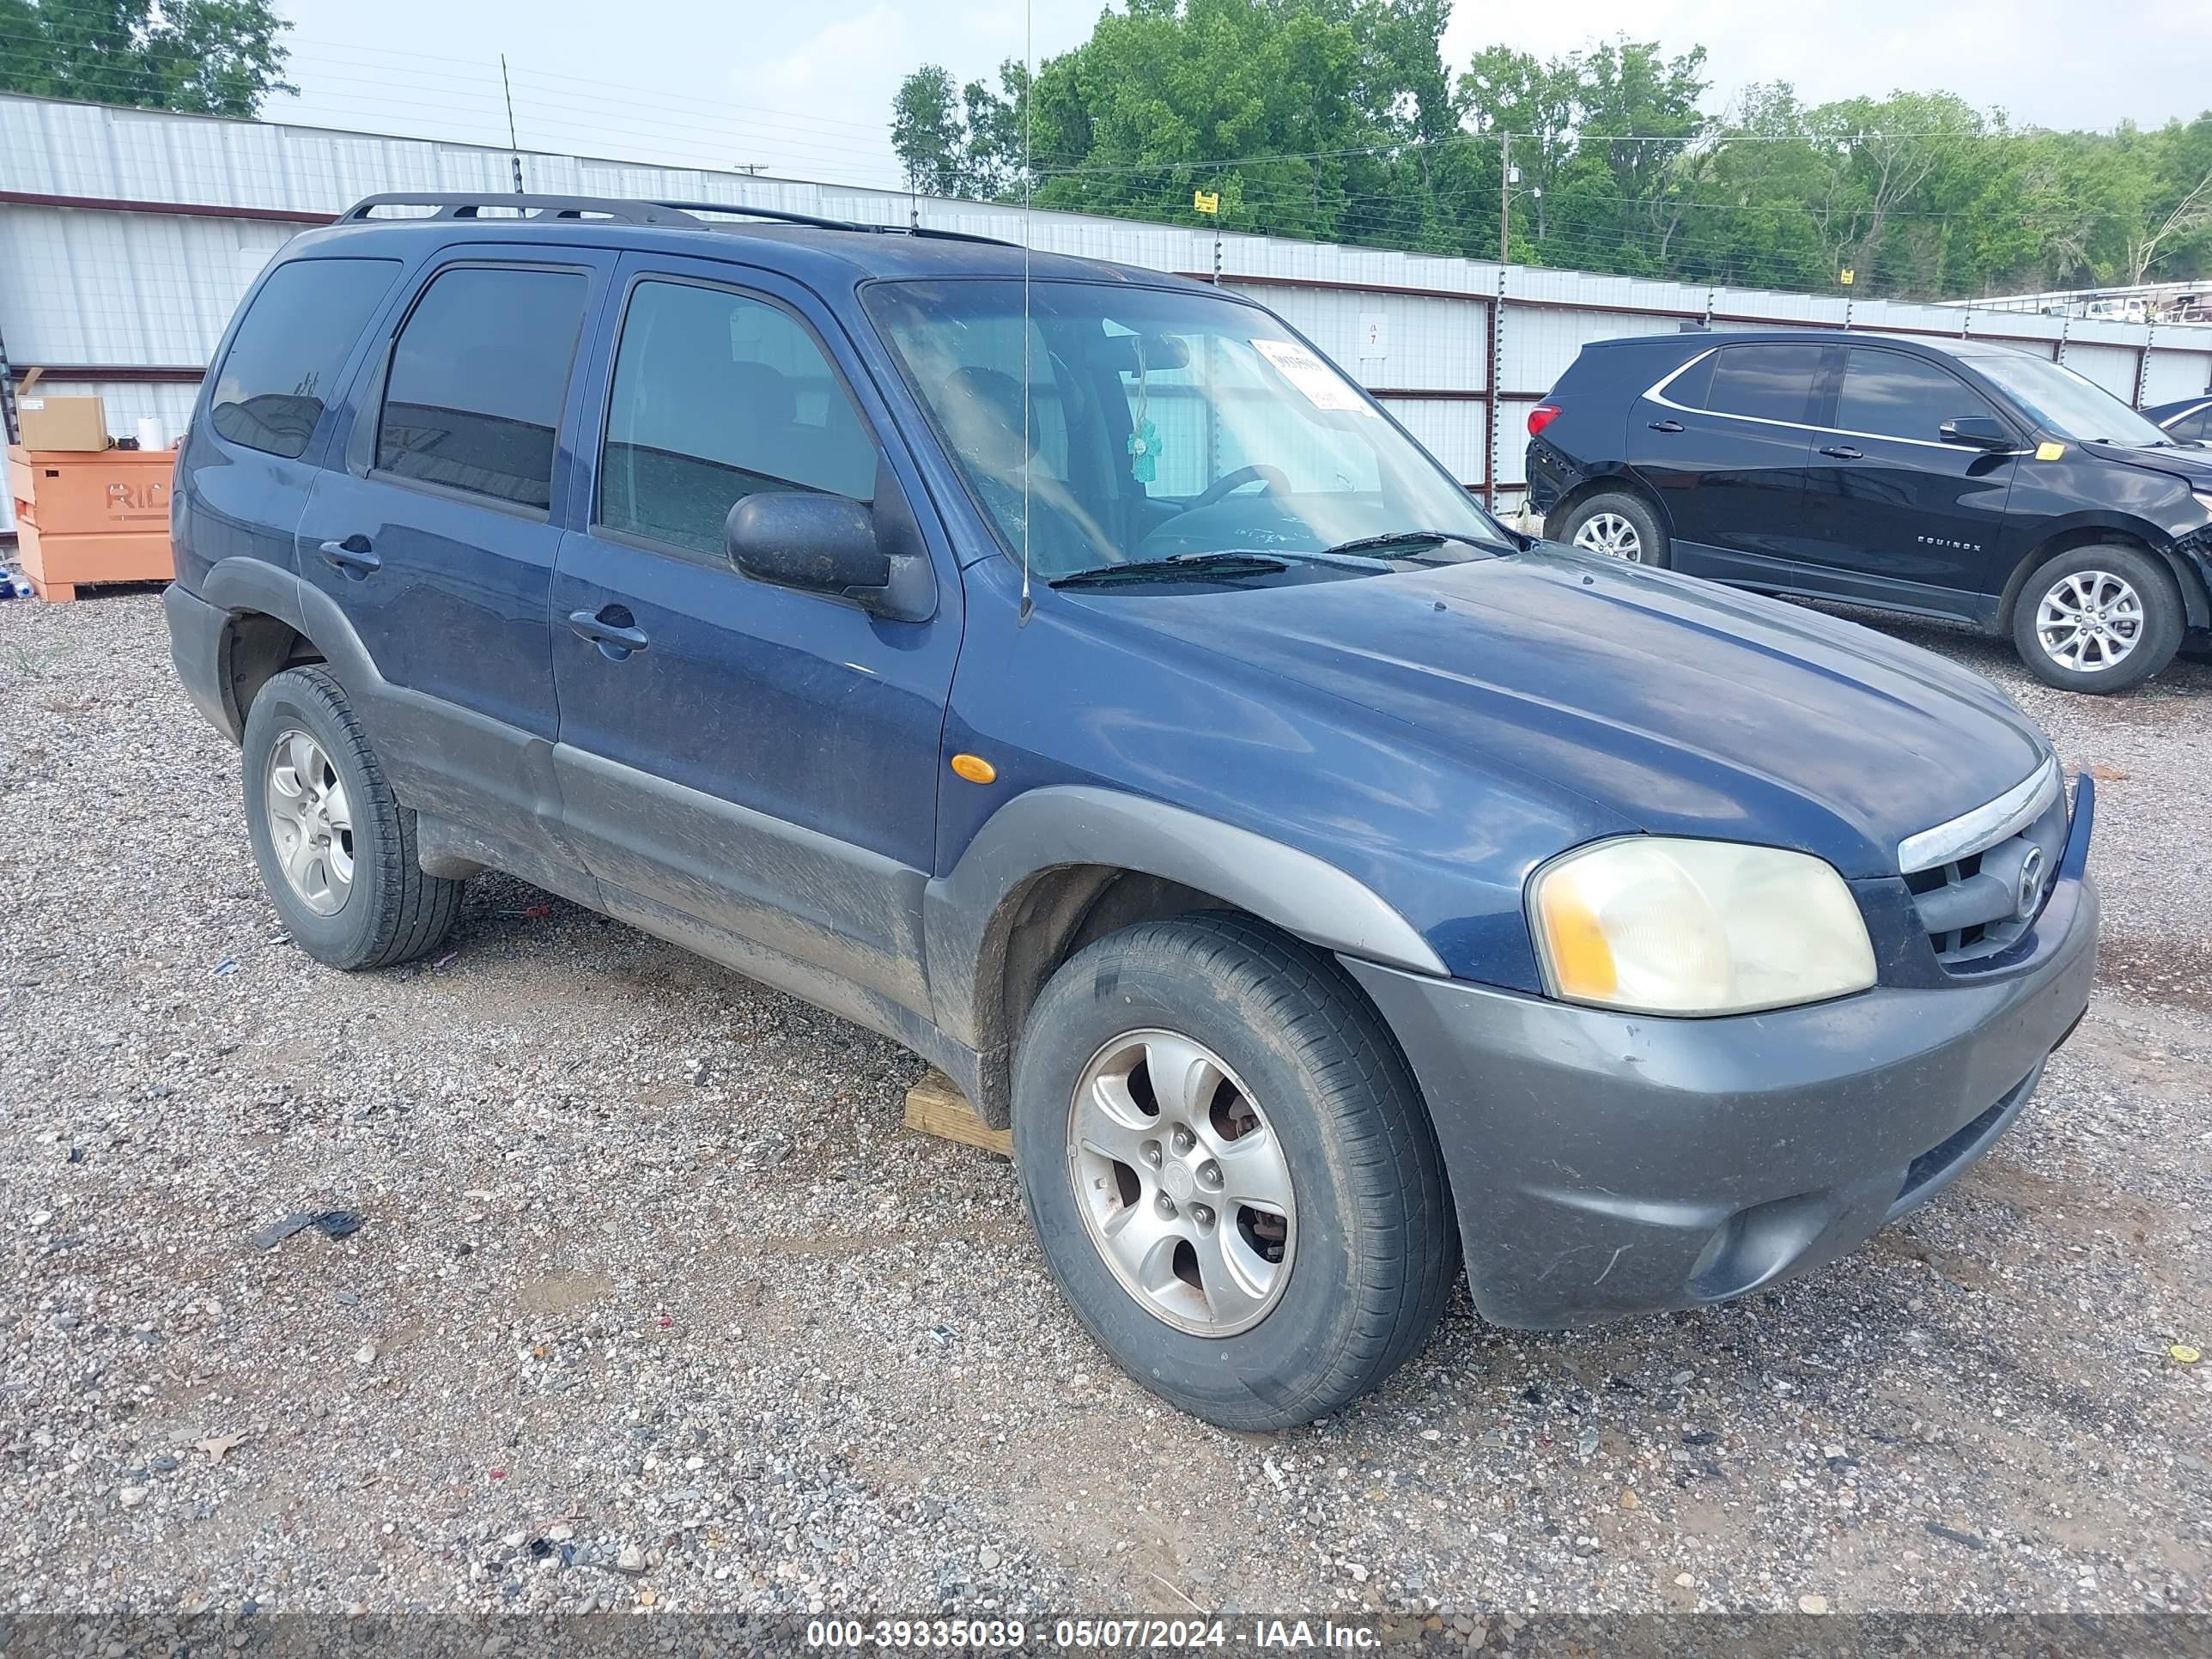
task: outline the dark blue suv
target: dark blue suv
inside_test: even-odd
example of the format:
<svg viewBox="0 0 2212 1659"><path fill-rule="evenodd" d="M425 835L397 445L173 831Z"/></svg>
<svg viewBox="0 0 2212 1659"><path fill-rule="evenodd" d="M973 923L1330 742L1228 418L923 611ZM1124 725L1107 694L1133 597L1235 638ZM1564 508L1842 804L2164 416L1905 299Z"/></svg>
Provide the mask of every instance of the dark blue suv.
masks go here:
<svg viewBox="0 0 2212 1659"><path fill-rule="evenodd" d="M1044 1253L1084 1323L1146 1387L1218 1424L1279 1427L1342 1406L1423 1342L1464 1263L1485 1316L1528 1328L1721 1302L1833 1259L1937 1190L2006 1130L2088 1000L2096 928L2087 778L2069 796L2045 738L1988 681L1838 619L1513 534L1486 516L1373 401L1272 313L1202 284L961 237L624 201L374 199L291 244L252 290L217 356L179 461L169 617L179 673L204 714L242 744L246 823L271 899L301 947L339 969L389 966L436 949L471 875L495 867L677 942L909 1045L1004 1127Z"/></svg>

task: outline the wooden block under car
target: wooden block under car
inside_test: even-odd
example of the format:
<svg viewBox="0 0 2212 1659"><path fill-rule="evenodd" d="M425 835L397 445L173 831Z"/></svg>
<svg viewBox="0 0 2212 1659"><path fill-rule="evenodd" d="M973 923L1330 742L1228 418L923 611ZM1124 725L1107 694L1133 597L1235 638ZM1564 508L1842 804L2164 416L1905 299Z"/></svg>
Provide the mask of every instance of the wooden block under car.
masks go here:
<svg viewBox="0 0 2212 1659"><path fill-rule="evenodd" d="M902 1121L907 1128L986 1150L1011 1159L1013 1154L1011 1131L988 1127L964 1096L942 1074L933 1071L907 1091Z"/></svg>
<svg viewBox="0 0 2212 1659"><path fill-rule="evenodd" d="M21 566L40 598L55 603L75 599L76 586L88 584L168 581L174 578L169 530L170 489L177 455L173 450L40 450L13 445L8 450L8 477L17 522Z"/></svg>

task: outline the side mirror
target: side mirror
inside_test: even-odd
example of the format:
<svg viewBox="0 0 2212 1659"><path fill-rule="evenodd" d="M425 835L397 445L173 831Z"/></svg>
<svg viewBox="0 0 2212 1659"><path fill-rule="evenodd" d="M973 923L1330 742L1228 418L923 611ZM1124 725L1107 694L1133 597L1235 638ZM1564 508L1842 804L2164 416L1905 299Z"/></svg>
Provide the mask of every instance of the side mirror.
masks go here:
<svg viewBox="0 0 2212 1659"><path fill-rule="evenodd" d="M1943 442L1987 451L2008 450L2017 447L2014 436L1996 418L1988 416L1964 416L1942 422L1939 428L1939 435Z"/></svg>
<svg viewBox="0 0 2212 1659"><path fill-rule="evenodd" d="M732 507L726 520L726 548L731 562L741 573L763 582L848 598L865 605L891 581L892 559L878 544L873 512L868 506L838 495L798 491L767 491L749 495Z"/></svg>

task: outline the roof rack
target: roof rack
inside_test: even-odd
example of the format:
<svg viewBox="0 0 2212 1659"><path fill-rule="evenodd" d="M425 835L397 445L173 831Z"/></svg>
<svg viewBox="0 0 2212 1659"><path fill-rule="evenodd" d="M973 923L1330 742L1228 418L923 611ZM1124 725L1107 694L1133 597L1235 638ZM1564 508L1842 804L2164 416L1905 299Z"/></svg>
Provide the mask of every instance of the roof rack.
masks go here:
<svg viewBox="0 0 2212 1659"><path fill-rule="evenodd" d="M836 219L781 210L710 201L658 201L652 205L693 213L713 212L830 229L890 234L906 234L935 240L947 240L998 246L1015 246L998 238L916 225L883 224Z"/></svg>
<svg viewBox="0 0 2212 1659"><path fill-rule="evenodd" d="M701 222L688 213L674 210L667 204L620 198L545 195L437 192L395 192L368 196L339 215L339 222L368 221L376 209L385 207L434 208L435 211L421 216L430 219L460 220L513 217L534 222L601 219L627 223L700 227Z"/></svg>
<svg viewBox="0 0 2212 1659"><path fill-rule="evenodd" d="M868 223L744 204L698 201L658 201L574 196L443 192L392 192L366 197L339 215L339 222L370 222L376 209L388 207L429 208L435 210L419 217L440 220L514 219L531 222L605 221L629 224L701 228L711 228L697 214L719 214L831 230L905 235L1008 246L1001 239L925 227Z"/></svg>

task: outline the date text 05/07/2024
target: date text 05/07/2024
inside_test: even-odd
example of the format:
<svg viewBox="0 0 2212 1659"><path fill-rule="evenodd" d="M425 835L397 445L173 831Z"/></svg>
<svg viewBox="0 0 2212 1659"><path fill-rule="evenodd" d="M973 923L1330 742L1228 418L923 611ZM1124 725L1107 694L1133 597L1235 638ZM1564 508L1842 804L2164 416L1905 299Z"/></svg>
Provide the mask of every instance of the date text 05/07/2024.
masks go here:
<svg viewBox="0 0 2212 1659"><path fill-rule="evenodd" d="M1282 1651L1319 1650L1363 1651L1381 1648L1383 1635L1373 1626L1297 1618L1208 1619L1110 1619L1065 1618L1035 1621L999 1619L875 1620L830 1619L809 1621L805 1636L808 1648L829 1650L965 1650L976 1652L1238 1650Z"/></svg>

